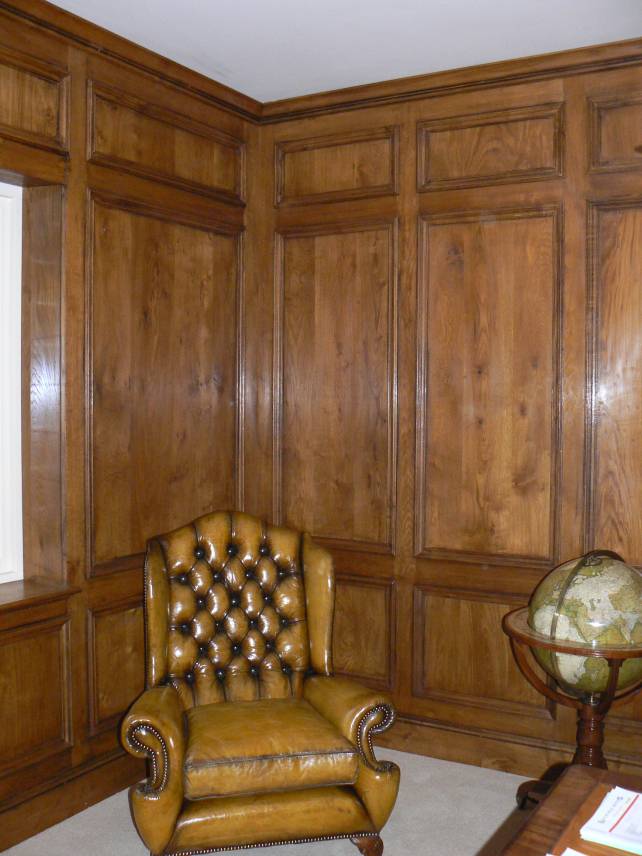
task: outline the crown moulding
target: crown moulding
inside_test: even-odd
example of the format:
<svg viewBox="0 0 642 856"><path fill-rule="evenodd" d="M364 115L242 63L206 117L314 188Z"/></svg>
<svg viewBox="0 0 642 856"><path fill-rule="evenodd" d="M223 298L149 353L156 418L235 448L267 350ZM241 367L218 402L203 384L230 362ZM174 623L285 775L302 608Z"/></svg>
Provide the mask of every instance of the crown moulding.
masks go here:
<svg viewBox="0 0 642 856"><path fill-rule="evenodd" d="M638 65L642 65L642 37L628 40L408 77L262 103L62 9L42 0L0 0L0 12L20 18L41 29L46 30L83 47L152 75L168 84L254 123L269 124L328 113L339 112L499 86Z"/></svg>

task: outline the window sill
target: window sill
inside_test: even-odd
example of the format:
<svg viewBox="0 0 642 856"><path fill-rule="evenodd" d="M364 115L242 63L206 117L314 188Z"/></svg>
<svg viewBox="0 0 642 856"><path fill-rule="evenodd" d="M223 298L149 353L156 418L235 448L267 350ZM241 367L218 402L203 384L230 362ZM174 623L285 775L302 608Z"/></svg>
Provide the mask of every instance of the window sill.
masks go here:
<svg viewBox="0 0 642 856"><path fill-rule="evenodd" d="M49 581L41 579L28 579L19 581L0 583L0 614L28 607L49 603L68 598L81 590L63 583Z"/></svg>

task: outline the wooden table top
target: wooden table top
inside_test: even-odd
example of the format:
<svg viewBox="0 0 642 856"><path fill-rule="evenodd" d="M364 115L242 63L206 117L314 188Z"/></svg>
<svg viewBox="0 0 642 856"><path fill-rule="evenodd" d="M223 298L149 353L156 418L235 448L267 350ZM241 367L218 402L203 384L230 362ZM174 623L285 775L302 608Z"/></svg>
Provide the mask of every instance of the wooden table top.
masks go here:
<svg viewBox="0 0 642 856"><path fill-rule="evenodd" d="M601 847L584 842L575 842L571 840L574 829L585 822L601 802L602 795L596 791L596 786L618 786L642 792L642 778L580 765L572 765L563 774L548 795L533 812L526 824L502 852L502 856L544 856L548 853L558 853L556 846L565 832L562 846L576 846L588 856L595 854L610 854L614 856L622 851ZM587 810L573 823L574 817L595 790L594 797L587 806Z"/></svg>

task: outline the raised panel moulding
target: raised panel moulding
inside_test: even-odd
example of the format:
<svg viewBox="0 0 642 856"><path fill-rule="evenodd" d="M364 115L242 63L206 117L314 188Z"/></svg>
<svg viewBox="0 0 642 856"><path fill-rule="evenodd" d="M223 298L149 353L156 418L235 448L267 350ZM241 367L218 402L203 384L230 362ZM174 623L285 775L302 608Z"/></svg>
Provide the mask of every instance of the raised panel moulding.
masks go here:
<svg viewBox="0 0 642 856"><path fill-rule="evenodd" d="M273 460L273 519L308 531L326 546L381 553L394 552L394 518L396 487L397 220L379 220L297 228L276 233L273 396L274 455ZM371 450L366 459L354 453L360 446Z"/></svg>
<svg viewBox="0 0 642 856"><path fill-rule="evenodd" d="M67 615L6 631L0 641L0 670L6 687L18 687L20 692L4 692L0 698L0 772L4 775L66 750L71 746L71 729L69 670L69 627Z"/></svg>
<svg viewBox="0 0 642 856"><path fill-rule="evenodd" d="M642 567L642 534L639 523L642 513L642 443L639 430L642 419L642 360L639 342L642 313L642 287L640 273L642 266L642 199L622 199L589 204L588 217L587 267L589 276L588 288L587 347L589 373L585 465L585 549L606 546L620 553L626 561Z"/></svg>
<svg viewBox="0 0 642 856"><path fill-rule="evenodd" d="M559 519L558 458L561 439L560 377L561 373L562 278L560 261L561 213L556 205L534 209L455 212L423 216L419 226L415 554L423 558L444 558L482 564L548 567L557 555ZM438 329L439 350L430 350L431 329ZM535 280L524 288L523 270L530 269Z"/></svg>
<svg viewBox="0 0 642 856"><path fill-rule="evenodd" d="M358 678L388 690L393 689L395 666L396 594L394 580L374 579L350 574L336 573L336 601L334 625L333 658L335 672Z"/></svg>
<svg viewBox="0 0 642 856"><path fill-rule="evenodd" d="M243 461L243 308L242 229L223 223L213 222L103 194L92 194L89 204L89 256L86 268L89 393L88 460L90 465L87 520L88 564L92 575L141 566L146 539L215 508L243 507L242 473ZM123 293L122 282L133 284Z"/></svg>
<svg viewBox="0 0 642 856"><path fill-rule="evenodd" d="M94 81L88 81L88 161L103 165L237 205L245 205L245 143L233 136L182 114L141 100L129 94Z"/></svg>
<svg viewBox="0 0 642 856"><path fill-rule="evenodd" d="M561 102L475 114L433 119L417 124L417 186L419 191L442 190L556 178L563 176L564 111Z"/></svg>
<svg viewBox="0 0 642 856"><path fill-rule="evenodd" d="M88 636L89 718L92 735L114 728L120 718L144 687L145 670L144 657L144 628L143 607L138 596L120 602L88 611ZM122 663L115 676L112 665L115 656Z"/></svg>
<svg viewBox="0 0 642 856"><path fill-rule="evenodd" d="M449 590L428 585L415 585L414 590L413 619L413 695L418 698L453 704L476 707L508 714L550 720L554 714L554 706L523 684L513 659L508 640L502 637L501 618L504 613L524 603L524 597L488 592ZM451 646L459 651L458 659L445 663L441 652Z"/></svg>
<svg viewBox="0 0 642 856"><path fill-rule="evenodd" d="M623 96L593 97L588 99L590 118L590 133L589 138L590 172L616 172L642 169L642 91Z"/></svg>
<svg viewBox="0 0 642 856"><path fill-rule="evenodd" d="M398 194L399 176L399 126L386 127L294 140L279 141L275 145L275 205L282 206L334 202Z"/></svg>
<svg viewBox="0 0 642 856"><path fill-rule="evenodd" d="M0 136L58 153L66 152L68 148L68 98L69 82L67 69L4 46L0 46L0 90L2 94L0 101Z"/></svg>

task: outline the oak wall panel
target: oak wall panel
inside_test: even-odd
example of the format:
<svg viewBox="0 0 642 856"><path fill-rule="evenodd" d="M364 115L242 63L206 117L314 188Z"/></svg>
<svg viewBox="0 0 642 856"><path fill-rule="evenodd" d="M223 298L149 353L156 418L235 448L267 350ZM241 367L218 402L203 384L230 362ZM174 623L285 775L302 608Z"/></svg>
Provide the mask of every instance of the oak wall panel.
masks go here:
<svg viewBox="0 0 642 856"><path fill-rule="evenodd" d="M365 577L337 574L334 626L333 631L333 659L335 672L355 677L375 686L391 689L394 681L395 649L395 599L394 582L390 580L376 580Z"/></svg>
<svg viewBox="0 0 642 856"><path fill-rule="evenodd" d="M0 767L4 772L64 750L71 745L68 677L69 665L68 638L68 621L65 616L0 633L0 749Z"/></svg>
<svg viewBox="0 0 642 856"><path fill-rule="evenodd" d="M421 122L417 126L418 187L419 191L461 188L560 177L563 173L563 104L547 104L453 117L433 119Z"/></svg>
<svg viewBox="0 0 642 856"><path fill-rule="evenodd" d="M471 561L546 564L555 558L558 510L557 459L560 440L558 381L560 359L561 285L558 260L559 246L558 210L554 208L438 214L422 218L420 229L418 422L417 427L417 553L424 557L447 556Z"/></svg>
<svg viewBox="0 0 642 856"><path fill-rule="evenodd" d="M590 155L591 171L598 172L624 171L642 168L642 91L636 93L589 99L591 120L590 143Z"/></svg>
<svg viewBox="0 0 642 856"><path fill-rule="evenodd" d="M425 586L416 586L414 592L414 664L413 693L417 697L535 717L550 719L551 715L547 702L521 677L514 661L508 640L501 631L501 620L504 614L519 605L500 596L481 593L455 591L447 592Z"/></svg>
<svg viewBox="0 0 642 856"><path fill-rule="evenodd" d="M274 516L327 541L349 548L389 552L393 549L395 480L396 288L396 225L393 221L322 226L278 234L276 267L275 358L274 420L276 429L274 465ZM368 455L354 454L357 449L368 449Z"/></svg>
<svg viewBox="0 0 642 856"><path fill-rule="evenodd" d="M89 629L88 637L89 645L88 657L90 682L90 726L93 733L114 728L120 718L144 688L145 676L143 605L136 599L90 611L88 615Z"/></svg>
<svg viewBox="0 0 642 856"><path fill-rule="evenodd" d="M240 505L239 394L241 342L241 273L239 231L220 224L191 223L169 213L99 196L91 200L91 254L89 268L89 332L91 339L91 483L90 496L92 559L93 572L140 564L146 539L215 508Z"/></svg>
<svg viewBox="0 0 642 856"><path fill-rule="evenodd" d="M587 541L589 547L607 547L621 553L627 561L642 565L642 533L639 523L642 516L642 438L642 354L640 346L642 323L642 200L608 202L591 206L589 219L592 251L589 333L589 349L591 360L589 423L589 466L587 509Z"/></svg>
<svg viewBox="0 0 642 856"><path fill-rule="evenodd" d="M399 129L395 126L384 127L296 140L278 141L275 147L275 181L277 205L298 205L322 202L330 202L394 194L398 193L399 153Z"/></svg>
<svg viewBox="0 0 642 856"><path fill-rule="evenodd" d="M65 150L67 146L67 114L68 84L67 71L53 64L0 45L0 136L57 151Z"/></svg>
<svg viewBox="0 0 642 856"><path fill-rule="evenodd" d="M22 413L24 569L25 578L42 577L63 581L62 458L61 381L62 375L61 314L63 218L63 192L60 186L26 187L23 192L23 215L22 364L24 393Z"/></svg>
<svg viewBox="0 0 642 856"><path fill-rule="evenodd" d="M90 80L88 87L89 111L88 158L92 162L113 167L190 191L215 197L234 204L244 204L245 182L245 143L220 130L181 114L143 101L129 94Z"/></svg>

